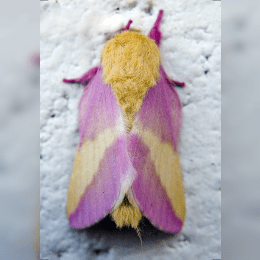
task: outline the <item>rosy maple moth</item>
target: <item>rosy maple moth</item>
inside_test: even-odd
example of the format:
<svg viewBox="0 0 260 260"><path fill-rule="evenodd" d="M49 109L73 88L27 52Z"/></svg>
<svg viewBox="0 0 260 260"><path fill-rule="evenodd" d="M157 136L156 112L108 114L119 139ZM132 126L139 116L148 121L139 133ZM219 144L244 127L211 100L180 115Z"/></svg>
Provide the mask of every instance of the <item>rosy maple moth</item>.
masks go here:
<svg viewBox="0 0 260 260"><path fill-rule="evenodd" d="M182 119L181 104L177 93L173 86L184 86L184 84L170 79L166 74L161 63L159 48L161 36L159 28L163 13L160 9L157 19L148 36L130 28L132 21L104 45L101 55L100 65L91 69L80 78L62 81L69 83L78 83L86 85L79 103L79 127L80 139L76 154L68 190L67 205L67 215L71 227L80 229L93 225L107 215L110 214L118 227L129 226L137 229L143 216L147 217L153 225L166 232L175 233L181 231L185 218L185 197L178 151L178 143Z"/></svg>

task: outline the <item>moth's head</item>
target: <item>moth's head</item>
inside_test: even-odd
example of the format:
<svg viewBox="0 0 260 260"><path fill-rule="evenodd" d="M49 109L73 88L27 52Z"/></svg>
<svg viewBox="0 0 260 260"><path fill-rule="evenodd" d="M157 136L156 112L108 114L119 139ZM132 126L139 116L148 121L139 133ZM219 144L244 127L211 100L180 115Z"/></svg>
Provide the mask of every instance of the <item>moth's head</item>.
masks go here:
<svg viewBox="0 0 260 260"><path fill-rule="evenodd" d="M139 109L142 103L142 101L150 87L155 86L160 77L159 67L161 59L158 47L159 46L160 34L158 28L162 13L160 10L157 20L148 37L138 31L130 29L131 19L125 28L118 33L110 40L106 42L101 54L101 59L103 71L103 77L105 84L111 85L119 103L122 107L127 116L127 124L130 130L131 129L132 117Z"/></svg>
<svg viewBox="0 0 260 260"><path fill-rule="evenodd" d="M148 87L155 85L156 81L159 77L159 66L161 59L158 47L160 43L161 34L159 28L163 13L163 10L160 10L157 19L148 36L146 36L135 29L130 28L132 21L130 20L124 29L123 29L110 40L106 42L101 54L101 59L103 70L103 76L106 84L113 84L121 82L125 82L131 80L131 83L136 82L140 82L137 84L142 84Z"/></svg>

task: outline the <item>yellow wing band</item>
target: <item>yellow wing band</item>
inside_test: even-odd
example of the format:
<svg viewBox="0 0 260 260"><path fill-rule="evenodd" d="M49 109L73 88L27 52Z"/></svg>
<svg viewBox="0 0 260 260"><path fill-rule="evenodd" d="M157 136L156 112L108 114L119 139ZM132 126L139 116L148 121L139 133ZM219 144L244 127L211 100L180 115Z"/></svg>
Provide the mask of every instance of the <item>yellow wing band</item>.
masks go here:
<svg viewBox="0 0 260 260"><path fill-rule="evenodd" d="M177 214L181 219L184 223L186 210L185 203L185 197L181 171L179 156L178 152L175 152L173 146L166 143L162 143L160 139L151 132L147 130L141 130L139 133L143 141L149 148L151 155L151 157L155 165L156 171L160 178L162 185L165 189L167 194L171 201L173 208Z"/></svg>
<svg viewBox="0 0 260 260"><path fill-rule="evenodd" d="M107 129L102 133L93 141L86 141L76 153L71 177L68 191L67 206L67 216L69 216L76 208L86 188L92 181L94 176L98 169L100 163L104 155L105 151L115 140L118 132L114 129Z"/></svg>

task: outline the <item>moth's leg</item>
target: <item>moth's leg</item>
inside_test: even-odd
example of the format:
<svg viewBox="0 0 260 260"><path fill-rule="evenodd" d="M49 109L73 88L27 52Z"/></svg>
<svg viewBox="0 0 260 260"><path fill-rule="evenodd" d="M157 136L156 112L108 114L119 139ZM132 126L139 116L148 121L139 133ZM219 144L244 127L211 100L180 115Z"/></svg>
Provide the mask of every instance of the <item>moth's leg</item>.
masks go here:
<svg viewBox="0 0 260 260"><path fill-rule="evenodd" d="M84 73L82 77L73 79L63 79L63 82L68 83L76 83L86 85L90 80L96 73L98 69L98 67L93 67L95 68L92 68L87 72L85 74Z"/></svg>

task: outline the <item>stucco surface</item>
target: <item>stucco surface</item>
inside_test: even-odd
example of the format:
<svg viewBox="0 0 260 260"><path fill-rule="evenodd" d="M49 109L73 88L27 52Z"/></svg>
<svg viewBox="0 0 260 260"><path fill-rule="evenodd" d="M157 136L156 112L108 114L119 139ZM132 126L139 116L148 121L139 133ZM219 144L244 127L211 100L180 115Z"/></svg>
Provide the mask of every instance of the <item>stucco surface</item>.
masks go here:
<svg viewBox="0 0 260 260"><path fill-rule="evenodd" d="M41 1L41 14L40 18L41 30L40 46L41 50L41 106L40 110L41 148L41 258L72 260L83 259L172 259L220 259L221 191L220 157L221 147L220 135L221 97L221 47L220 14L221 2L208 0L199 1L189 0L178 1L174 0L152 1L58 1ZM77 122L78 114L77 106L84 86L63 83L61 79L79 77L92 67L99 65L101 52L106 40L106 35L116 30L127 23L129 19L133 20L133 27L141 29L144 34L148 33L154 22L160 9L164 9L164 14L160 29L163 36L160 48L162 63L168 75L176 80L185 82L187 86L177 90L183 106L183 123L179 149L187 207L186 221L180 234L174 235L166 234L156 229L147 220L142 227L142 246L135 231L130 229L118 230L110 219L106 218L98 224L90 228L79 231L70 228L66 215L66 203L67 191L75 153L79 139Z"/></svg>

